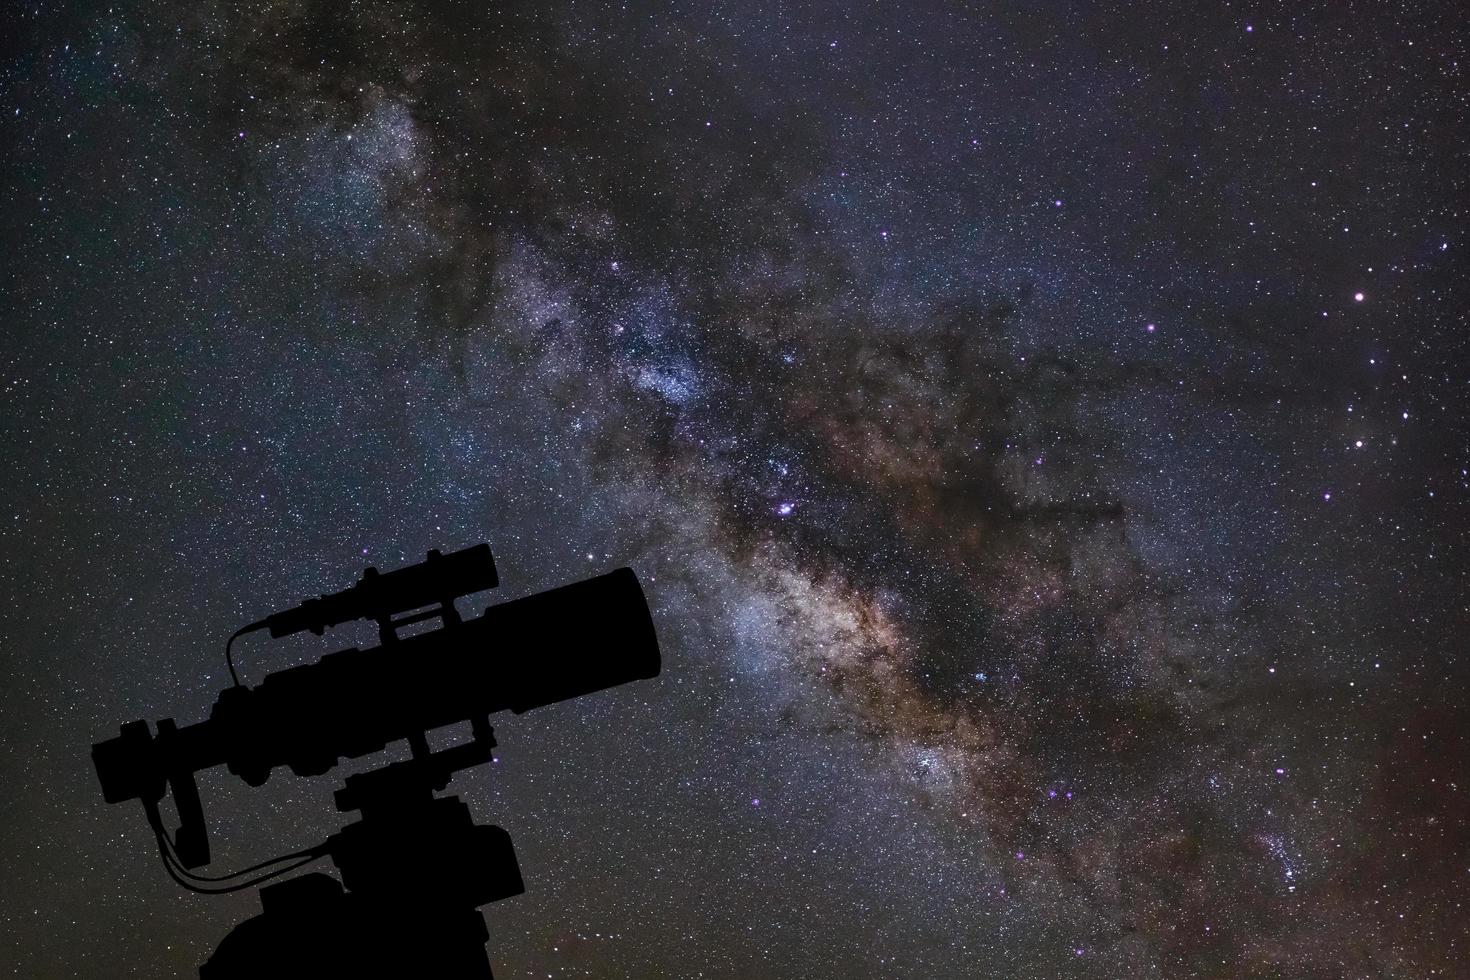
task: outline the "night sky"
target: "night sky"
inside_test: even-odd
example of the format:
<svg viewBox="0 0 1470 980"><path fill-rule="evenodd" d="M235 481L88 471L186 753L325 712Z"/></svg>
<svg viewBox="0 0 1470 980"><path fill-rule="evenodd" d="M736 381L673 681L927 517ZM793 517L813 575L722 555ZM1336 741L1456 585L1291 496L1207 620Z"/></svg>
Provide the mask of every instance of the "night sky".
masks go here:
<svg viewBox="0 0 1470 980"><path fill-rule="evenodd" d="M1409 978L1470 976L1470 554L1470 81L1470 29L1451 3L676 3L157 2L6 6L0 30L0 972L20 977L186 977L257 901L185 894L161 868L140 805L104 805L88 749L134 718L201 721L227 678L223 640L244 622L441 549L491 542L507 599L631 564L648 591L665 656L662 677L497 722L499 761L452 783L479 819L512 833L528 892L485 909L497 978ZM407 753L403 746L307 781L280 770L259 790L215 769L200 778L219 870L313 844L343 823L330 799L342 776ZM244 680L374 638L366 626L235 648Z"/></svg>

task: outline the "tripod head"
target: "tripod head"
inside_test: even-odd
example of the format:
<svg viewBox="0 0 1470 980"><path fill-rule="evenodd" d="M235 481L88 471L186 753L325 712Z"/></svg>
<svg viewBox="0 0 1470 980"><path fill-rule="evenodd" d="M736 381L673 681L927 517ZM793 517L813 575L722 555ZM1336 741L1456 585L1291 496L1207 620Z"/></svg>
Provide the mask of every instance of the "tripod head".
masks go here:
<svg viewBox="0 0 1470 980"><path fill-rule="evenodd" d="M320 847L340 872L341 881L316 872L303 875L261 889L262 914L237 925L200 970L201 980L254 980L266 974L284 977L415 975L493 980L484 945L490 936L477 907L522 893L524 886L510 836L500 827L474 825L468 808L456 797L436 797L456 772L490 760L495 741L488 724L477 719L470 742L432 753L416 742L412 758L349 777L335 795L339 812L360 811L361 819L330 836Z"/></svg>

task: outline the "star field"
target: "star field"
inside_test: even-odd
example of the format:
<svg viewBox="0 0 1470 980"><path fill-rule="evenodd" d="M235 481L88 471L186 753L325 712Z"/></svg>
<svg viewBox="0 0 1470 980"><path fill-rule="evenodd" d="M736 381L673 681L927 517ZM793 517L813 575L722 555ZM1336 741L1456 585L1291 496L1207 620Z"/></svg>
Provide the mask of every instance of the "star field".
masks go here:
<svg viewBox="0 0 1470 980"><path fill-rule="evenodd" d="M818 4L150 2L9 9L0 79L2 237L0 475L0 787L0 971L17 977L187 977L257 899L186 895L159 868L141 812L103 804L87 750L133 718L201 720L227 679L222 643L240 624L425 553L490 541L506 599L631 564L648 591L665 656L660 678L496 722L497 760L451 784L478 817L513 835L528 892L485 909L496 976L685 978L1456 977L1470 952L1470 673L1464 661L1470 437L1467 409L1467 30L1448 5ZM313 780L278 772L258 790L215 770L200 779L219 870L312 844L339 826L330 798L346 766ZM245 641L235 649L245 681L374 637L346 626L319 640Z"/></svg>

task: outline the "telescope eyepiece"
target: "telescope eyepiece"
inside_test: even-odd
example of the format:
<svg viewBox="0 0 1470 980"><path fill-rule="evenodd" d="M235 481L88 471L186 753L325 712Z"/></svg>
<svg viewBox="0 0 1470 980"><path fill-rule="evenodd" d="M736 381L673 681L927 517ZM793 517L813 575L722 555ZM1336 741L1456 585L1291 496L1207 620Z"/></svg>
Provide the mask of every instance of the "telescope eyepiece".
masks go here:
<svg viewBox="0 0 1470 980"><path fill-rule="evenodd" d="M122 724L120 736L93 745L92 756L106 803L116 803L136 798L155 802L163 797L165 788L165 776L157 764L152 738L146 722L141 720Z"/></svg>

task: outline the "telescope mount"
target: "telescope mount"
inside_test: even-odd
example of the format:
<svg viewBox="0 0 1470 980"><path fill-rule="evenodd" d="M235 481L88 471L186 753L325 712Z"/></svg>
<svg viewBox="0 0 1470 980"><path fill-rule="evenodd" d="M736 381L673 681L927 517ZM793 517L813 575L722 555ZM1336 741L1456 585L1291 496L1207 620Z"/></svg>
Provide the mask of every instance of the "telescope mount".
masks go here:
<svg viewBox="0 0 1470 980"><path fill-rule="evenodd" d="M490 939L479 906L523 893L524 887L509 834L498 826L474 825L468 807L457 797L437 797L455 772L491 761L495 740L487 718L472 720L472 741L430 754L423 734L411 740L412 758L349 777L334 795L339 812L360 812L361 818L330 837L323 846L341 875L341 881L316 871L259 889L263 913L236 926L200 970L201 980L240 980L270 976L281 980L323 976L429 976L451 980L493 980L485 944Z"/></svg>

